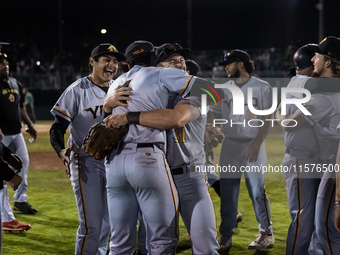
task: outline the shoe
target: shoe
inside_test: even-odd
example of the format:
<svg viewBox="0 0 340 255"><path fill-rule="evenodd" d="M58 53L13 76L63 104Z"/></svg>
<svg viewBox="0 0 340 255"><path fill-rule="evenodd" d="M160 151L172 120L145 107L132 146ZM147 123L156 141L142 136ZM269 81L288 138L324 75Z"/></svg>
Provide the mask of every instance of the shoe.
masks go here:
<svg viewBox="0 0 340 255"><path fill-rule="evenodd" d="M236 228L238 227L238 223L242 221L243 217L244 216L240 213L237 213L236 220L235 228Z"/></svg>
<svg viewBox="0 0 340 255"><path fill-rule="evenodd" d="M13 209L16 210L23 212L25 214L34 214L39 211L38 210L34 208L27 202L15 202L14 205Z"/></svg>
<svg viewBox="0 0 340 255"><path fill-rule="evenodd" d="M229 251L232 246L232 237L230 236L222 236L219 243L219 247L220 247L218 251L221 252L225 252Z"/></svg>
<svg viewBox="0 0 340 255"><path fill-rule="evenodd" d="M255 249L257 250L266 248L274 244L275 240L274 235L272 234L258 234L256 239L248 246L248 249Z"/></svg>
<svg viewBox="0 0 340 255"><path fill-rule="evenodd" d="M21 223L20 223L16 220L12 220L14 221L6 222L2 222L2 230L6 232L18 231L23 232L21 231L26 231L32 228L31 227L29 224Z"/></svg>

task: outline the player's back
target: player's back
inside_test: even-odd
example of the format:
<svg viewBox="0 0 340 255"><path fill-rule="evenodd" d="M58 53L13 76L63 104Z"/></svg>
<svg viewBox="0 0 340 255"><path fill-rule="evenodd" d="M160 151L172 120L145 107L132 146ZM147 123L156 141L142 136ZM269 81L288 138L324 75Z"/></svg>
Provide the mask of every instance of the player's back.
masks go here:
<svg viewBox="0 0 340 255"><path fill-rule="evenodd" d="M118 78L110 88L108 95L112 94L113 89L128 82L128 86L132 89L133 94L130 101L128 101L128 107L117 107L112 110L112 113L115 114L130 111L134 112L139 111L147 111L166 108L168 101L169 95L175 93L181 93L184 97L189 91L194 79L184 72L176 68L169 68L147 67L135 66L128 72ZM130 125L129 132L125 140L126 143L165 143L165 135L163 131L137 125Z"/></svg>

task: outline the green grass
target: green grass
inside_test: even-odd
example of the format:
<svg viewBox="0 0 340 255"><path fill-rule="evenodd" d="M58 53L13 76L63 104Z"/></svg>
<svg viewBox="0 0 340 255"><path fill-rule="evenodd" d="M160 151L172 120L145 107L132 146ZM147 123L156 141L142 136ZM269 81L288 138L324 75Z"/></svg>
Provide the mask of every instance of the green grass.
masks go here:
<svg viewBox="0 0 340 255"><path fill-rule="evenodd" d="M15 217L20 221L31 224L32 229L22 234L7 234L3 233L2 248L2 254L9 255L25 254L29 255L56 254L74 254L74 246L75 236L78 224L76 207L72 189L70 182L63 169L57 170L52 170L46 169L40 170L30 169L28 182L29 182L28 194L30 203L38 208L39 212L35 215L25 215L18 212L14 211ZM233 238L233 246L229 254L281 255L285 253L285 244L286 236L290 220L287 203L285 184L282 174L273 173L275 174L268 174L265 181L267 194L270 200L272 219L276 242L272 248L259 251L248 250L247 248L250 242L254 240L258 230L258 226L249 196L243 179L242 178L239 201L239 210L243 215L243 220L235 231L236 233ZM282 132L279 127L274 127L270 132L266 142L266 148L268 156L268 163L272 165L281 165L282 160L285 148L283 142ZM38 139L32 144L28 144L28 148L29 152L38 151L54 151L50 145L48 133L39 133ZM191 254L190 241L186 240L187 233L181 220L180 223L180 237L178 249L178 254ZM210 193L214 203L217 220L217 227L220 223L219 206L220 205L219 198L211 188ZM10 190L10 198L14 193ZM218 156L218 149L214 152ZM204 220L205 215L202 215L202 220Z"/></svg>

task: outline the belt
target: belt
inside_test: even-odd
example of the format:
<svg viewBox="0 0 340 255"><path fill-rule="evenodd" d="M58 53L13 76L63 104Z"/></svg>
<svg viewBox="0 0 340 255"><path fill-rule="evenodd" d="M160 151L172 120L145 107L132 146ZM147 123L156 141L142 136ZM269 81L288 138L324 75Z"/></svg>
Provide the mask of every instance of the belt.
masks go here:
<svg viewBox="0 0 340 255"><path fill-rule="evenodd" d="M305 154L309 157L307 158L314 159L317 154L312 152L308 153L308 152L299 151L298 153L300 154L305 153L307 153ZM296 154L297 153L292 153L293 150L287 148L286 151L286 153L290 155L292 154ZM291 155L294 156L295 158L295 155Z"/></svg>
<svg viewBox="0 0 340 255"><path fill-rule="evenodd" d="M138 143L137 146L137 148L148 148L146 147L153 148L154 146L154 144L152 143Z"/></svg>
<svg viewBox="0 0 340 255"><path fill-rule="evenodd" d="M190 166L191 165L187 165L182 167L176 168L171 169L172 176L173 175L177 175L186 173L193 172L195 171L195 167L194 165Z"/></svg>
<svg viewBox="0 0 340 255"><path fill-rule="evenodd" d="M233 138L229 137L227 138L235 142L242 143L247 143L252 141L254 139L250 138L242 138L244 139L240 138Z"/></svg>

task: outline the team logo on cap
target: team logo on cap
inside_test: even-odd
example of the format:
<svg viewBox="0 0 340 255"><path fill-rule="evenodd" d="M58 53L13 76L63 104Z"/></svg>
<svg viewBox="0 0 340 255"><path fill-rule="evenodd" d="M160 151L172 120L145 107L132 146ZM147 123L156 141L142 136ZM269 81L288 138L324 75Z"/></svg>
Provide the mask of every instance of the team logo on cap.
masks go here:
<svg viewBox="0 0 340 255"><path fill-rule="evenodd" d="M117 51L115 47L112 45L111 44L108 48L109 51L112 52L116 52Z"/></svg>

